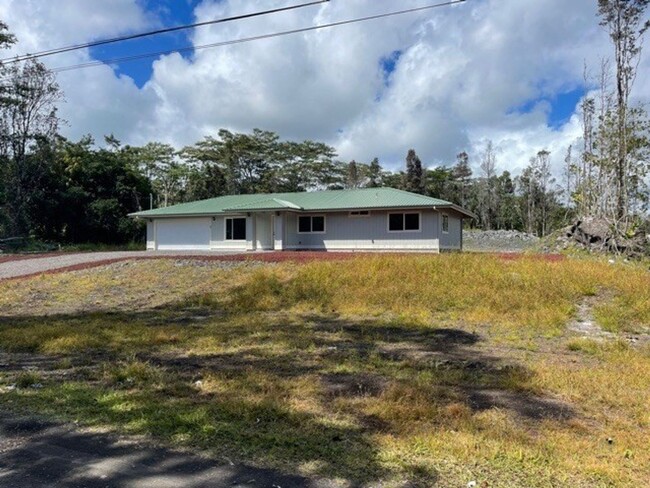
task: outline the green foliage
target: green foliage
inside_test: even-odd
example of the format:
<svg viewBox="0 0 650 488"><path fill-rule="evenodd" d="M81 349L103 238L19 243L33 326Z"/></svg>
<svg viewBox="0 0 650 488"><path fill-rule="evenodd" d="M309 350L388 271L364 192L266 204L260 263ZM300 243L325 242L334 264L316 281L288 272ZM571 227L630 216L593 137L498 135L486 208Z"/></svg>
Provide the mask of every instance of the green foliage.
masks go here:
<svg viewBox="0 0 650 488"><path fill-rule="evenodd" d="M5 23L0 20L0 49L4 49L9 47L16 42L16 37L8 31L8 27L6 23Z"/></svg>
<svg viewBox="0 0 650 488"><path fill-rule="evenodd" d="M335 153L334 149L322 143L310 141L297 142L289 141L281 141L278 135L272 132L255 129L251 134L235 133L222 129L218 138L209 136L193 145L183 148L179 154L188 166L196 168L195 179L210 178L213 191L210 197L226 194L243 194L285 191L303 191L320 187L338 186L343 182L345 173L341 170L341 165L333 160ZM186 196L188 201L190 196L195 196L194 192L189 192Z"/></svg>
<svg viewBox="0 0 650 488"><path fill-rule="evenodd" d="M41 384L42 380L42 376L38 373L33 371L26 371L19 374L16 378L16 386L20 388L27 388L32 387L36 385Z"/></svg>
<svg viewBox="0 0 650 488"><path fill-rule="evenodd" d="M132 164L131 153L127 150L93 149L91 138L86 137L79 144L60 139L56 153L56 166L58 166L61 189L56 195L56 200L50 203L51 218L44 222L40 230L44 237L54 240L76 243L91 242L111 244L122 244L142 239L143 234L142 223L129 218L128 214L146 207L148 197L152 190L149 180Z"/></svg>

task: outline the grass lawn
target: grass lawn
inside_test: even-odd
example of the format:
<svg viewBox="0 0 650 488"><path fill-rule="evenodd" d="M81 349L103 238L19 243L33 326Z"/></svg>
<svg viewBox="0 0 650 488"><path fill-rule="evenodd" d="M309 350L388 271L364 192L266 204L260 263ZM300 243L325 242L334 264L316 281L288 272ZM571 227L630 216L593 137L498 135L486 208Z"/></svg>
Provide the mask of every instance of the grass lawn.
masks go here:
<svg viewBox="0 0 650 488"><path fill-rule="evenodd" d="M342 486L466 486L471 480L488 487L549 487L648 486L650 466L650 274L644 266L583 259L545 260L534 256L516 259L482 255L406 256L365 256L347 260L303 263L226 263L185 260L130 261L93 269L0 283L0 409L20 414L35 414L149 437L158 442L204 450L218 457L336 481Z"/></svg>

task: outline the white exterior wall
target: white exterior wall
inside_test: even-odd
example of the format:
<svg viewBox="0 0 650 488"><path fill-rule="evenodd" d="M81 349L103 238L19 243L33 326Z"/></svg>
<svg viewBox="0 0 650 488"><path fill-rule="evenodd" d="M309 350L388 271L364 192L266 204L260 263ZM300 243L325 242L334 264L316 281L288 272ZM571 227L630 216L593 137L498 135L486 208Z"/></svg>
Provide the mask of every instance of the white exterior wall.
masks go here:
<svg viewBox="0 0 650 488"><path fill-rule="evenodd" d="M210 250L211 220L207 217L193 217L194 218L160 219L154 220L155 249L160 250Z"/></svg>
<svg viewBox="0 0 650 488"><path fill-rule="evenodd" d="M351 217L348 212L312 213L286 213L286 249L368 250L410 250L439 251L438 213L430 208L425 210L383 211L370 211L370 215L365 217ZM421 216L420 231L388 232L388 213L419 212ZM298 234L298 215L325 215L325 233L303 234Z"/></svg>

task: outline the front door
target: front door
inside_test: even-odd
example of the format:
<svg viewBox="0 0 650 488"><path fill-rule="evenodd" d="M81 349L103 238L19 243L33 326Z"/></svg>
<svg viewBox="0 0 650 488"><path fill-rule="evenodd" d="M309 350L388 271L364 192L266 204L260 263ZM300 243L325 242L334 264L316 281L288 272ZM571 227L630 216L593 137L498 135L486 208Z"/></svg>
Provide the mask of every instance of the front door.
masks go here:
<svg viewBox="0 0 650 488"><path fill-rule="evenodd" d="M274 232L273 213L258 213L256 216L256 225L257 249L266 250L274 250Z"/></svg>

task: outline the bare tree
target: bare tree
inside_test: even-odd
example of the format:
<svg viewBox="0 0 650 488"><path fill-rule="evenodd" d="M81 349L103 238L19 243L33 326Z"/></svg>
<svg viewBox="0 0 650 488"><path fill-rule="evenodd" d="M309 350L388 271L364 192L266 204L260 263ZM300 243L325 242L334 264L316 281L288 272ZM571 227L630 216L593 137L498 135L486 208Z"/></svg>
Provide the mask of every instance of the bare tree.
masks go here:
<svg viewBox="0 0 650 488"><path fill-rule="evenodd" d="M4 81L0 95L0 160L5 183L11 232L17 234L25 234L29 227L29 216L27 210L31 190L38 186L38 178L44 173L43 166L48 162L40 158L29 158L29 150L36 145L51 144L58 131L60 121L57 115L57 104L64 97L52 73L41 63L33 59L21 64L15 64L0 67Z"/></svg>
<svg viewBox="0 0 650 488"><path fill-rule="evenodd" d="M492 228L492 216L496 210L495 186L496 166L496 154L493 142L489 140L482 155L480 167L482 173L483 181L482 188L480 193L482 202L481 209L481 218L484 228L488 230Z"/></svg>
<svg viewBox="0 0 650 488"><path fill-rule="evenodd" d="M536 177L538 181L540 192L539 196L540 200L539 204L540 208L540 226L541 236L543 237L547 234L549 217L549 194L551 189L551 185L554 181L553 177L552 179L550 160L550 152L546 150L540 150L536 156Z"/></svg>
<svg viewBox="0 0 650 488"><path fill-rule="evenodd" d="M598 12L601 18L601 25L608 29L613 44L615 55L616 81L616 123L617 149L615 157L616 195L616 217L621 220L628 216L629 195L627 178L629 171L628 153L630 141L630 135L628 131L629 99L636 76L643 40L643 35L650 25L647 21L643 22L644 15L650 0L598 0L599 8Z"/></svg>
<svg viewBox="0 0 650 488"><path fill-rule="evenodd" d="M564 162L565 164L564 169L565 189L564 187L565 195L565 200L567 208L571 206L573 197L574 187L575 165L573 157L573 145L569 145L565 157Z"/></svg>

